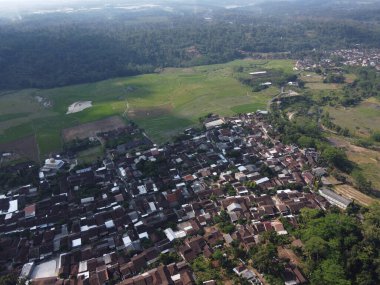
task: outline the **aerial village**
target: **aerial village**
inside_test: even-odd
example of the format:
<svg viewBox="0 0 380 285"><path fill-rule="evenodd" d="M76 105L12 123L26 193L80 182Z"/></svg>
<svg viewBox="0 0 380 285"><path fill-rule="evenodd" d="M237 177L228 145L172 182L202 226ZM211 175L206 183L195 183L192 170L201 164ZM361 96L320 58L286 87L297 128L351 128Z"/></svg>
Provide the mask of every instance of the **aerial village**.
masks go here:
<svg viewBox="0 0 380 285"><path fill-rule="evenodd" d="M373 67L377 69L375 70L380 70L380 49L363 49L358 47L356 48L335 50L331 51L325 51L319 60L315 60L310 57L297 61L295 68L295 70L311 70L319 67L326 68L336 68L340 66L368 67Z"/></svg>
<svg viewBox="0 0 380 285"><path fill-rule="evenodd" d="M266 118L266 110L224 118L212 114L204 119L202 129L188 129L172 142L158 146L144 139L132 144L108 149L106 157L85 168L71 168L69 159L64 156L54 156L46 160L45 165L40 169L38 185L30 184L10 191L0 197L0 263L2 270L13 271L33 285L92 285L115 284L132 285L189 284L221 284L214 280L199 280L193 269L198 258L210 259L215 272L224 266L222 260L230 260L235 280L241 280L236 284L267 284L263 275L251 264L240 258L232 260L228 253L231 248L246 252L259 243L264 235L289 236L286 225L297 227L297 217L303 207L325 210L332 206L344 209L352 202L330 190L326 170L318 164L319 154L313 149L301 149L294 145L284 145L272 135L274 131ZM292 239L292 248L279 248L285 256L286 264L284 277L285 284L305 284L307 281L297 264L291 249L304 246L300 240ZM41 192L50 193L42 199L35 198ZM119 130L102 136L116 135L124 130Z"/></svg>

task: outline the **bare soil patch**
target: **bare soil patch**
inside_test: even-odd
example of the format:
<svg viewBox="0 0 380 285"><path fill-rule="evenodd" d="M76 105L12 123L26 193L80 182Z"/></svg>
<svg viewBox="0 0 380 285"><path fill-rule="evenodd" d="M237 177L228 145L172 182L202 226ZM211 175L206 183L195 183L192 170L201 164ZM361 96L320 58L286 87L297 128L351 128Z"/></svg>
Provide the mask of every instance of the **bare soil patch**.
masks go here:
<svg viewBox="0 0 380 285"><path fill-rule="evenodd" d="M8 152L16 154L14 159L17 159L22 157L26 157L34 161L39 161L39 154L37 142L35 136L30 136L24 138L9 142L0 144L0 152Z"/></svg>
<svg viewBox="0 0 380 285"><path fill-rule="evenodd" d="M108 118L88 123L83 124L73 127L62 130L62 137L65 142L73 140L77 138L79 139L83 139L96 136L97 133L101 132L105 132L125 127L126 125L125 121L121 118L117 116L113 116Z"/></svg>
<svg viewBox="0 0 380 285"><path fill-rule="evenodd" d="M331 143L336 147L342 148L346 148L351 151L363 153L369 152L371 151L367 149L362 147L356 146L347 141L346 140L335 137L329 137L328 139L330 143Z"/></svg>
<svg viewBox="0 0 380 285"><path fill-rule="evenodd" d="M293 252L293 250L280 246L278 246L277 249L279 257L283 259L289 259L291 263L295 264L295 265L299 266L302 264L299 257Z"/></svg>
<svg viewBox="0 0 380 285"><path fill-rule="evenodd" d="M338 185L334 187L335 192L350 199L352 199L361 204L368 206L373 203L377 201L376 200L362 193L351 186L346 184L342 185Z"/></svg>

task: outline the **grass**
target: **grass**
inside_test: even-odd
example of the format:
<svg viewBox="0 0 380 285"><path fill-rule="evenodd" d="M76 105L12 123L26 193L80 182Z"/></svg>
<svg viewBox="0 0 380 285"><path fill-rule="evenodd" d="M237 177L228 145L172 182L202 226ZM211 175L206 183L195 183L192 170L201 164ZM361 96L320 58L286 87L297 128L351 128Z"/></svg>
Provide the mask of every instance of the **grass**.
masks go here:
<svg viewBox="0 0 380 285"><path fill-rule="evenodd" d="M53 151L61 149L62 144L61 133L62 129L116 115L124 116L138 123L156 143L160 143L168 140L180 130L198 123L198 118L209 113L216 113L222 115L231 115L235 113L256 111L258 109L265 109L268 100L280 91L276 88L272 87L258 93L252 92L248 86L243 85L234 78L234 67L245 67L253 71L275 69L281 69L287 72L292 72L293 61L287 60L239 60L228 63L188 68L168 68L157 74L149 74L124 78L118 78L99 82L44 90L23 90L0 95L0 143L7 142L32 134L36 134L41 154L46 155ZM93 107L78 113L66 115L68 106L77 101L93 101ZM34 98L39 96L52 102L52 108L45 108Z"/></svg>
<svg viewBox="0 0 380 285"><path fill-rule="evenodd" d="M366 149L362 151L352 150L354 149L350 148L346 152L349 159L354 162L359 166L366 178L372 182L376 190L380 191L380 152Z"/></svg>
<svg viewBox="0 0 380 285"><path fill-rule="evenodd" d="M102 158L104 154L104 150L102 146L97 146L86 150L82 151L78 154L78 160L79 164L82 164L91 163L99 158L99 157Z"/></svg>
<svg viewBox="0 0 380 285"><path fill-rule="evenodd" d="M306 82L305 87L313 90L334 90L341 89L342 86L340 84L326 83L320 83L314 82L312 83L307 83Z"/></svg>
<svg viewBox="0 0 380 285"><path fill-rule="evenodd" d="M368 137L372 131L380 131L380 100L373 98L369 98L361 103L357 106L348 108L338 107L339 108L330 107L326 107L326 109L330 114L333 119L334 123L342 127L348 128L354 135L361 137Z"/></svg>

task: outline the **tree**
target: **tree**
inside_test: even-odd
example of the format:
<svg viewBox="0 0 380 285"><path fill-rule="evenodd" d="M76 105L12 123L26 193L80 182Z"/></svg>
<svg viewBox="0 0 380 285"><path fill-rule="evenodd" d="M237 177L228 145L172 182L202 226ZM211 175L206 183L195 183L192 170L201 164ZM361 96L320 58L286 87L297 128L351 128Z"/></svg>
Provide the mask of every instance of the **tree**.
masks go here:
<svg viewBox="0 0 380 285"><path fill-rule="evenodd" d="M309 259L315 261L313 262L317 262L322 258L323 258L327 255L329 247L327 242L321 238L317 236L311 238L305 242L305 252Z"/></svg>
<svg viewBox="0 0 380 285"><path fill-rule="evenodd" d="M167 265L176 262L180 261L181 259L177 253L175 252L171 252L169 253L164 253L166 254L161 253L159 257L160 262L165 265Z"/></svg>
<svg viewBox="0 0 380 285"><path fill-rule="evenodd" d="M370 207L368 212L364 214L363 230L365 235L366 239L375 245L378 246L380 245L380 205L377 203Z"/></svg>
<svg viewBox="0 0 380 285"><path fill-rule="evenodd" d="M302 136L298 139L298 143L301 147L305 147L310 148L310 147L314 148L315 146L315 142L313 138L309 137L302 135L304 136Z"/></svg>
<svg viewBox="0 0 380 285"><path fill-rule="evenodd" d="M350 172L351 171L353 167L352 163L348 160L346 153L342 150L334 147L328 146L323 150L322 154L322 158L326 161L331 165L336 167L341 170L346 172Z"/></svg>
<svg viewBox="0 0 380 285"><path fill-rule="evenodd" d="M355 182L355 184L360 191L367 194L371 194L372 190L372 185L371 181L367 180L364 176L359 170L354 170L351 175L353 178Z"/></svg>
<svg viewBox="0 0 380 285"><path fill-rule="evenodd" d="M273 274L277 274L280 272L280 268L277 251L276 247L272 244L270 243L266 244L260 245L257 252L252 256L253 266L259 270L260 272Z"/></svg>
<svg viewBox="0 0 380 285"><path fill-rule="evenodd" d="M321 264L320 268L313 272L311 280L311 284L321 285L324 284L349 285L351 285L351 283L345 276L345 274L343 266L339 264L336 260L330 259L324 260Z"/></svg>
<svg viewBox="0 0 380 285"><path fill-rule="evenodd" d="M221 261L223 258L223 253L220 249L216 249L212 255L212 258L216 260Z"/></svg>
<svg viewBox="0 0 380 285"><path fill-rule="evenodd" d="M211 280L219 280L221 276L218 274L217 270L213 269L212 265L210 260L201 255L193 261L191 265L192 269L197 277L197 284L203 284L204 281Z"/></svg>
<svg viewBox="0 0 380 285"><path fill-rule="evenodd" d="M304 208L302 209L301 210L300 221L302 221L302 223L307 224L313 220L324 216L324 212L320 210L316 209Z"/></svg>
<svg viewBox="0 0 380 285"><path fill-rule="evenodd" d="M329 73L324 80L324 83L344 83L345 81L345 76L344 78L343 74L339 74Z"/></svg>

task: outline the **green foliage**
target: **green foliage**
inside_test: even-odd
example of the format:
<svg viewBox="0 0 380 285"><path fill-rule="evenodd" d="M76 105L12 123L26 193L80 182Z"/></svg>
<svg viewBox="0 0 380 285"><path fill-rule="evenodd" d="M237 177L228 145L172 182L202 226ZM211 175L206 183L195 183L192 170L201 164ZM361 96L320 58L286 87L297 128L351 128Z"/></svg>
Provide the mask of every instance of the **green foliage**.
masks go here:
<svg viewBox="0 0 380 285"><path fill-rule="evenodd" d="M235 225L231 223L230 217L229 217L228 213L224 210L223 209L220 213L220 215L214 217L214 222L218 224L218 226L222 232L227 233L232 233L235 229Z"/></svg>
<svg viewBox="0 0 380 285"><path fill-rule="evenodd" d="M290 52L295 53L314 49L321 50L325 49L344 48L359 42L363 45L376 45L379 40L379 33L373 21L370 27L349 17L350 21L343 21L332 17L327 21L314 17L284 17L284 13L279 17L267 17L265 11L262 16L252 17L251 9L225 12L215 9L212 22L205 23L202 13L198 14L186 13L180 18L177 13L167 14L159 20L139 21L138 17L125 13L112 14L113 21L109 21L108 15L96 17L75 13L59 17L40 16L45 24L42 24L34 18L13 24L4 24L0 34L0 57L4 59L2 63L0 89L43 88L88 82L114 77L127 76L155 71L156 68L172 66L190 66L224 62L245 55L238 51L251 52ZM65 56L58 52L58 50L65 50ZM306 36L312 32L312 37Z"/></svg>
<svg viewBox="0 0 380 285"><path fill-rule="evenodd" d="M192 262L191 267L195 274L197 278L197 284L203 284L204 281L213 280L219 280L221 276L218 274L217 270L213 270L215 269L213 268L210 260L201 255Z"/></svg>
<svg viewBox="0 0 380 285"><path fill-rule="evenodd" d="M302 135L302 136L298 138L298 145L302 146L300 147L309 148L314 148L316 146L315 141L313 138L305 136L306 135Z"/></svg>
<svg viewBox="0 0 380 285"><path fill-rule="evenodd" d="M305 264L305 268L310 278L311 284L319 285L326 284L340 284L344 285L349 284L379 284L380 260L380 253L379 249L380 241L380 208L379 204L374 204L364 215L364 221L362 225L356 220L355 216L361 209L350 209L352 217L340 212L327 213L323 216L317 210L302 210L298 233L304 242L304 254L307 258Z"/></svg>
<svg viewBox="0 0 380 285"><path fill-rule="evenodd" d="M224 187L224 191L230 196L235 196L237 193L233 186L229 183L227 183Z"/></svg>
<svg viewBox="0 0 380 285"><path fill-rule="evenodd" d="M276 231L272 230L265 232L262 234L262 238L263 242L268 242L272 244L277 246L282 245L289 244L290 242L289 237L286 235L278 235Z"/></svg>
<svg viewBox="0 0 380 285"><path fill-rule="evenodd" d="M345 81L345 77L341 74L329 73L324 80L324 83L344 83Z"/></svg>
<svg viewBox="0 0 380 285"><path fill-rule="evenodd" d="M35 164L31 167L24 167L19 170L15 170L11 167L4 167L0 168L0 190L5 189L13 188L29 184L35 185L39 185L38 178L38 173L39 169ZM34 163L30 163L31 165Z"/></svg>
<svg viewBox="0 0 380 285"><path fill-rule="evenodd" d="M371 140L365 139L358 139L356 142L357 145L365 148L371 148L369 147L373 146L373 142Z"/></svg>
<svg viewBox="0 0 380 285"><path fill-rule="evenodd" d="M365 67L359 69L356 73L357 78L352 84L347 84L344 88L344 94L340 101L341 104L346 107L355 105L362 101L363 99L379 95L379 91L378 87L380 83L380 77L378 73L374 69Z"/></svg>
<svg viewBox="0 0 380 285"><path fill-rule="evenodd" d="M216 260L221 261L223 258L223 253L220 249L216 249L212 255L212 258Z"/></svg>
<svg viewBox="0 0 380 285"><path fill-rule="evenodd" d="M328 162L331 166L334 166L341 170L345 172L349 172L352 171L353 167L352 163L348 160L346 153L342 150L331 146L327 146L323 151L321 155L323 159Z"/></svg>
<svg viewBox="0 0 380 285"><path fill-rule="evenodd" d="M379 246L380 244L380 206L379 204L375 204L370 207L368 212L364 214L364 221L363 226L364 230L364 234L368 241L372 243L374 245Z"/></svg>
<svg viewBox="0 0 380 285"><path fill-rule="evenodd" d="M235 225L230 222L223 222L225 223L220 223L219 226L220 230L224 233L226 233L230 234L234 232L235 230Z"/></svg>
<svg viewBox="0 0 380 285"><path fill-rule="evenodd" d="M332 259L328 259L321 262L320 268L314 271L311 277L311 284L322 284L330 284L345 285L349 285L352 283L348 280L347 280L343 266Z"/></svg>
<svg viewBox="0 0 380 285"><path fill-rule="evenodd" d="M356 169L356 170L353 171L351 175L355 182L356 187L362 192L366 194L371 194L372 190L372 185L371 181L367 180L364 176L361 171Z"/></svg>
<svg viewBox="0 0 380 285"><path fill-rule="evenodd" d="M315 219L320 218L324 216L324 212L322 210L306 208L302 208L304 209L301 209L301 214L299 218L302 223L306 224L310 222Z"/></svg>
<svg viewBox="0 0 380 285"><path fill-rule="evenodd" d="M281 268L279 263L277 250L276 246L270 243L266 244L263 244L259 246L256 252L252 255L253 266L261 272L266 273L278 275L281 271Z"/></svg>
<svg viewBox="0 0 380 285"><path fill-rule="evenodd" d="M169 253L161 253L159 257L159 260L161 264L167 265L173 263L179 262L181 259L179 255L175 252L171 252Z"/></svg>
<svg viewBox="0 0 380 285"><path fill-rule="evenodd" d="M372 139L377 142L380 142L380 132L374 132L371 136Z"/></svg>
<svg viewBox="0 0 380 285"><path fill-rule="evenodd" d="M323 239L317 236L313 237L312 237L305 242L305 252L309 259L313 260L313 261L317 262L327 256L329 248L328 243Z"/></svg>
<svg viewBox="0 0 380 285"><path fill-rule="evenodd" d="M290 122L289 120L285 119L285 116L278 112L280 110L275 110L269 114L269 120L275 129L274 136L280 135L281 140L285 143L290 144L302 144L302 146L313 146L318 147L316 141L323 142L322 134L319 127L317 123L313 118L309 118L305 116L302 120L298 120ZM306 101L305 105L309 106L313 103ZM306 111L307 109L310 107L306 107Z"/></svg>

